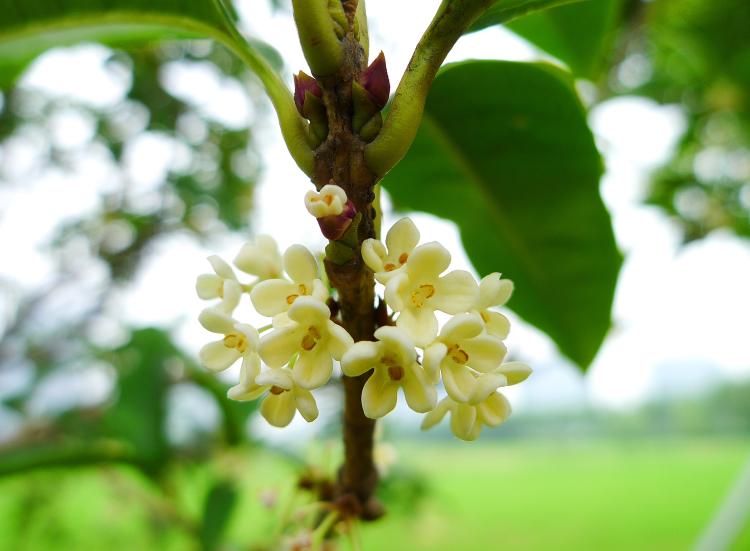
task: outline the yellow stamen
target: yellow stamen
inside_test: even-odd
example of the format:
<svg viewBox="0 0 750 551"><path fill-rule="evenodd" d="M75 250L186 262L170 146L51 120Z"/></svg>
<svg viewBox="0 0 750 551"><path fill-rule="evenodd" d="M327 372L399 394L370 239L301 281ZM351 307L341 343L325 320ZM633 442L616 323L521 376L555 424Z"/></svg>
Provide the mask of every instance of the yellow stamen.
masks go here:
<svg viewBox="0 0 750 551"><path fill-rule="evenodd" d="M405 264L407 262L409 254L405 252L400 255L398 260L401 265Z"/></svg>
<svg viewBox="0 0 750 551"><path fill-rule="evenodd" d="M433 285L428 284L424 284L419 286L419 288L412 292L411 297L412 303L417 307L421 307L425 304L426 300L432 297L435 293L435 289Z"/></svg>
<svg viewBox="0 0 750 551"><path fill-rule="evenodd" d="M244 335L238 334L229 334L224 337L223 342L224 346L230 349L237 349L240 353L244 353L247 348L247 340Z"/></svg>
<svg viewBox="0 0 750 551"><path fill-rule="evenodd" d="M293 304L296 299L297 299L299 295L295 294L291 294L286 297L286 301L288 305L289 305Z"/></svg>
<svg viewBox="0 0 750 551"><path fill-rule="evenodd" d="M321 336L318 330L314 327L309 327L307 334L306 333L301 342L301 346L304 350L309 351L313 349L316 345L319 340L320 340Z"/></svg>
<svg viewBox="0 0 750 551"><path fill-rule="evenodd" d="M395 264L391 263L386 263L384 267L385 271L389 272L394 270L398 267Z"/></svg>
<svg viewBox="0 0 750 551"><path fill-rule="evenodd" d="M275 385L270 388L270 393L275 395L279 395L288 390Z"/></svg>
<svg viewBox="0 0 750 551"><path fill-rule="evenodd" d="M469 358L468 354L456 344L453 344L448 350L448 356L455 362L459 364L463 365L467 363Z"/></svg>

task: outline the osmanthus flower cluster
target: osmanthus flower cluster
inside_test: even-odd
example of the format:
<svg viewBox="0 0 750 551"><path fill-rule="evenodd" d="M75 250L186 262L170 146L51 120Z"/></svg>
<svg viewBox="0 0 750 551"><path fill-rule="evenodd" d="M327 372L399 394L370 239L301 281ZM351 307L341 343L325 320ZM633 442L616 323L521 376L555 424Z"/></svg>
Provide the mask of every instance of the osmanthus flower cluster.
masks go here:
<svg viewBox="0 0 750 551"><path fill-rule="evenodd" d="M205 328L220 337L202 348L200 358L205 367L219 373L241 359L240 380L227 394L234 400L251 400L263 397L261 413L271 425L282 427L290 423L297 411L309 422L319 415L312 391L326 385L333 376L335 362L339 362L344 375L354 377L372 371L362 390L362 407L366 416L377 420L395 409L400 391L411 410L426 414L422 428L430 428L450 412L452 433L464 440L476 440L483 426L496 427L510 415L510 405L499 389L525 380L532 370L521 362L505 362L509 323L506 317L493 309L505 305L513 290L513 283L494 272L477 282L469 272L449 269L451 254L437 241L419 245L420 235L412 221L406 217L392 226L384 242L369 238L361 244L361 257L384 288L384 300L392 312L374 333L375 340L355 342L332 313L330 306L336 302L321 278L320 268L312 252L300 245L291 246L281 255L272 237L262 236L244 245L233 262L237 269L256 277L251 283L241 283L230 265L214 255L209 260L214 273L198 276L197 287L199 297L216 302L201 313L199 320ZM317 220L323 234L333 241L345 236L360 218L343 189L332 183L304 196L307 209ZM233 317L245 293L256 311L271 321L259 331ZM441 329L437 312L451 316ZM442 384L448 396L438 402L438 387Z"/></svg>

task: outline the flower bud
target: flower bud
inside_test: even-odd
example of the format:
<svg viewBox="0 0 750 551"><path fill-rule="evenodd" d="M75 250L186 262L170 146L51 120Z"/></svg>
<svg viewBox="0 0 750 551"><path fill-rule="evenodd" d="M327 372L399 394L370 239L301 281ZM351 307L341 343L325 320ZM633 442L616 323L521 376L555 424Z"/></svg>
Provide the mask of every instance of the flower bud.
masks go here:
<svg viewBox="0 0 750 551"><path fill-rule="evenodd" d="M365 71L361 74L360 81L362 85L368 92L373 103L377 106L378 110L382 109L386 104L389 98L390 92L390 84L383 51L378 56Z"/></svg>
<svg viewBox="0 0 750 551"><path fill-rule="evenodd" d="M334 241L338 240L344 235L351 225L357 213L356 207L349 199L340 214L325 216L317 219L320 228L323 235L328 239Z"/></svg>
<svg viewBox="0 0 750 551"><path fill-rule="evenodd" d="M313 97L318 98L322 98L322 91L316 79L302 71L293 76L295 89L294 92L294 98L297 109L302 116L309 117L306 113L305 106L308 92Z"/></svg>

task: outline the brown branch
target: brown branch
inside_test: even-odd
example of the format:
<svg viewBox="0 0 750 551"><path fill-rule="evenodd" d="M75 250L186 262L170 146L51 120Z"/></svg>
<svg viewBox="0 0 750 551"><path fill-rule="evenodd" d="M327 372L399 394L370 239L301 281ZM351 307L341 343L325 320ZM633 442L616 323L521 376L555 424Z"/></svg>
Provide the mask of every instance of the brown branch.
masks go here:
<svg viewBox="0 0 750 551"><path fill-rule="evenodd" d="M344 63L337 74L317 78L323 91L323 100L327 110L329 129L328 138L316 149L313 181L318 188L332 181L344 189L362 217L358 230L357 240L359 245L365 239L375 236L374 229L373 189L377 179L367 166L364 159L364 142L352 131L352 83L366 66L363 49L350 31L344 38ZM343 514L373 520L382 514L382 508L374 497L378 478L372 455L375 420L365 417L361 403L362 389L370 373L366 373L358 377L343 377L345 396L343 419L343 433L345 456L335 493L337 503ZM374 287L373 273L364 265L357 245L353 259L342 265L326 260L325 265L329 281L338 290L338 302L342 323L355 341L372 340L375 328Z"/></svg>

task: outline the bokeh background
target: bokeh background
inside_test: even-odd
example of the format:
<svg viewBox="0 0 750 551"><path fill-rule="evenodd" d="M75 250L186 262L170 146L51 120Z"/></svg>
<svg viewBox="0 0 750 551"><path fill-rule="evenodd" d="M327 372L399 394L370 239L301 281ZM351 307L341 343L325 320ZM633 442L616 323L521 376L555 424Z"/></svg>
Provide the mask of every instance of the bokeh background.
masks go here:
<svg viewBox="0 0 750 551"><path fill-rule="evenodd" d="M51 50L34 61L0 99L0 549L278 549L300 528L294 513L308 501L297 480L334 473L340 452L338 422L340 391L335 385L320 392L321 418L311 426L298 418L287 430L270 429L259 419L253 403L231 404L224 395L237 371L215 378L196 365L196 351L211 338L196 322L202 305L193 292L195 277L209 269L205 257L216 252L231 260L242 242L260 233L271 233L283 248L297 241L319 250L325 245L301 201L310 184L289 159L259 84L228 52L204 40L118 49L90 43ZM381 495L390 513L382 522L360 528L364 549L429 550L548 549L750 549L750 290L750 6L742 0L624 1L610 32L606 66L597 78L577 82L607 168L600 188L625 259L615 297L612 329L586 375L564 358L546 336L516 317L509 344L513 357L534 366L533 378L507 393L515 409L510 421L472 445L454 440L445 426L423 435L417 414L401 408L383 422L377 453L384 480ZM438 2L370 2L372 52L385 51L392 80L396 82ZM236 1L244 29L274 47L266 50L288 78L304 65L287 2ZM509 30L492 27L462 38L448 59L556 60ZM454 254L454 267L472 269L452 222L413 212L425 240L441 240ZM385 227L404 214L392 211L386 194Z"/></svg>

